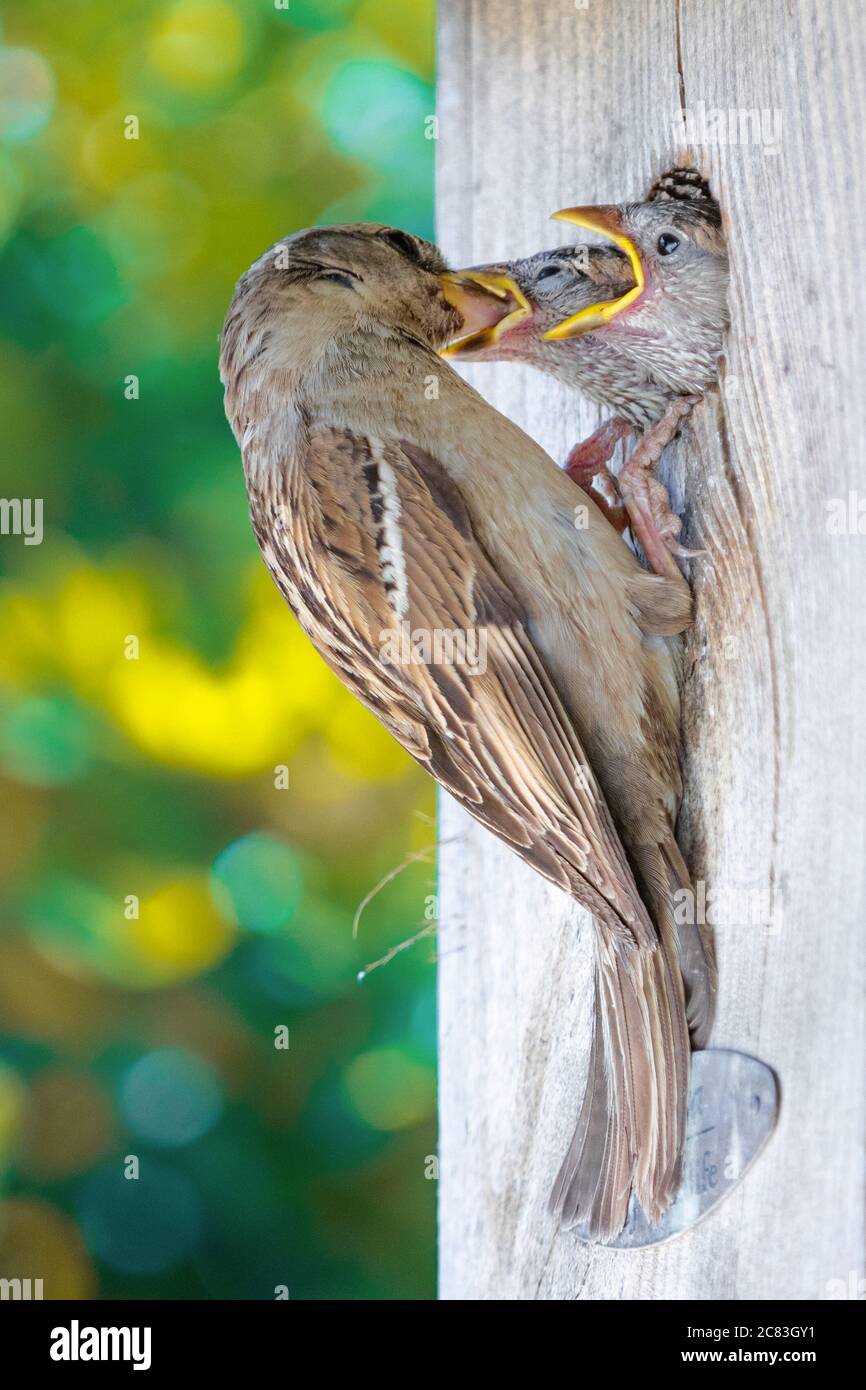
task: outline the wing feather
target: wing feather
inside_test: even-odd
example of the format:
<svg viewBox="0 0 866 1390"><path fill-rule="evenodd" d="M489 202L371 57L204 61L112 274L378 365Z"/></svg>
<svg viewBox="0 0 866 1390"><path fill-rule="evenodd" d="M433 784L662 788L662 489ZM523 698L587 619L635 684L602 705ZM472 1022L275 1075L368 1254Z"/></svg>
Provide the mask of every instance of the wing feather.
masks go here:
<svg viewBox="0 0 866 1390"><path fill-rule="evenodd" d="M571 721L529 635L526 615L478 542L462 495L442 465L414 445L364 438L335 428L312 431L304 455L291 470L288 502L261 527L273 550L272 568L309 635L337 674L386 727L472 814L508 842L534 868L584 904L623 941L650 947L657 939L606 804ZM447 660L435 651L436 634L452 637ZM474 661L464 659L474 640Z"/></svg>

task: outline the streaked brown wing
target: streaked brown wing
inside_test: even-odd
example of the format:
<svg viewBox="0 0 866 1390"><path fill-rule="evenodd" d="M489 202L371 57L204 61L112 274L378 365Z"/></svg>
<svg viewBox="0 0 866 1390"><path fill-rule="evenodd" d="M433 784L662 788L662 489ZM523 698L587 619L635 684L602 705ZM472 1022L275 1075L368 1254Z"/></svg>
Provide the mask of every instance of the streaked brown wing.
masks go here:
<svg viewBox="0 0 866 1390"><path fill-rule="evenodd" d="M452 795L536 869L573 896L620 935L645 945L656 938L605 802L571 722L527 632L525 616L473 534L470 516L457 487L437 460L413 446L324 429L314 434L294 476L289 515L299 595L296 610L308 633L340 678Z"/></svg>

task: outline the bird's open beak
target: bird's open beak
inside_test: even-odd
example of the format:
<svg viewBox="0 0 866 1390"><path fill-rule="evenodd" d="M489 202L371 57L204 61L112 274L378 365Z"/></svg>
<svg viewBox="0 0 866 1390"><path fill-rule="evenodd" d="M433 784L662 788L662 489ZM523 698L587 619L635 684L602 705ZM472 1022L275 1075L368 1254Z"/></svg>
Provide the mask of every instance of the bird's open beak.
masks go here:
<svg viewBox="0 0 866 1390"><path fill-rule="evenodd" d="M483 348L495 345L515 325L531 315L531 307L513 277L495 268L469 269L446 273L439 278L446 299L462 315L463 323L459 336L440 350L440 355L449 358L469 356Z"/></svg>
<svg viewBox="0 0 866 1390"><path fill-rule="evenodd" d="M635 282L635 286L614 300L604 301L586 307L547 331L543 336L548 340L563 340L583 335L605 325L641 296L645 287L645 273L639 253L633 241L625 234L619 209L614 206L600 205L564 209L553 215L554 219L570 222L585 229L599 233L623 250L629 259Z"/></svg>

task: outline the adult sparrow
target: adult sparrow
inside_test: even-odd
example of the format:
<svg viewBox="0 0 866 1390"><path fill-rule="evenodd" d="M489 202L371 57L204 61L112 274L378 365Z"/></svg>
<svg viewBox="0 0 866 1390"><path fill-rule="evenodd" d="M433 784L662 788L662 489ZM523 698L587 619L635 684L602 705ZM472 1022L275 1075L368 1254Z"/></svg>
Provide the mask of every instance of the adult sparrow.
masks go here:
<svg viewBox="0 0 866 1390"><path fill-rule="evenodd" d="M443 293L446 265L435 247L396 229L364 225L306 230L277 243L240 280L226 318L220 353L227 414L242 452L253 527L266 564L305 632L340 679L449 793L539 872L593 912L597 1005L588 1080L575 1135L555 1187L552 1206L589 1238L609 1241L622 1229L633 1190L651 1221L658 1220L678 1191L685 1131L690 1041L705 1042L713 1011L714 967L698 930L675 926L671 895L689 881L673 830L679 800L677 634L691 619L687 585L645 572L598 509L529 437L480 398L436 353L460 328L460 317Z"/></svg>
<svg viewBox="0 0 866 1390"><path fill-rule="evenodd" d="M670 552L684 554L677 541L682 522L671 513L666 491L651 472L662 451L714 377L727 317L728 260L719 207L703 177L694 169L677 168L657 179L645 202L564 209L556 217L601 234L615 245L602 248L575 245L542 252L525 259L457 271L450 296L465 318L459 337L445 349L446 356L471 360L515 360L529 363L616 410L615 416L570 453L565 468L582 486L601 475L606 499L619 492L630 524L654 570L671 575L676 569ZM636 427L644 433L614 486L607 465L617 443Z"/></svg>

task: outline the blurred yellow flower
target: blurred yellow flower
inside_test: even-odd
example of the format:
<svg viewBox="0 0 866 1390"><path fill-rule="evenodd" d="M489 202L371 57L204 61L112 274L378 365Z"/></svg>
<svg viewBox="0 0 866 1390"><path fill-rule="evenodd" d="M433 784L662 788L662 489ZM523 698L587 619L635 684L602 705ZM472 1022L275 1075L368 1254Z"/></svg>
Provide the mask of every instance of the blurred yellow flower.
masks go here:
<svg viewBox="0 0 866 1390"><path fill-rule="evenodd" d="M224 0L180 0L158 22L152 34L149 46L150 61L159 75L175 87L194 92L207 91L220 88L236 74L245 55L246 46L243 25L237 11Z"/></svg>
<svg viewBox="0 0 866 1390"><path fill-rule="evenodd" d="M328 726L326 734L329 750L340 770L362 780L391 781L403 778L413 766L408 754L363 705L351 696L340 701Z"/></svg>
<svg viewBox="0 0 866 1390"><path fill-rule="evenodd" d="M217 964L229 951L235 939L235 924L216 906L206 875L190 874L162 887L141 901L138 920L130 924L135 949L145 961L152 983L172 983L193 977Z"/></svg>
<svg viewBox="0 0 866 1390"><path fill-rule="evenodd" d="M5 639L0 649L0 678L13 685L29 687L64 676L84 695L97 695L108 671L123 654L125 638L132 633L140 637L149 628L150 614L143 586L128 575L108 575L83 565L59 577L53 590L27 590L9 583L0 594L0 621Z"/></svg>
<svg viewBox="0 0 866 1390"><path fill-rule="evenodd" d="M8 638L0 650L0 680L16 688L38 689L64 678L78 694L103 710L136 746L155 760L211 775L231 777L249 776L286 762L309 733L322 733L339 769L359 780L390 781L403 777L411 765L404 752L339 683L289 613L269 578L258 565L250 588L248 614L229 661L214 669L195 651L154 631L156 601L142 577L125 570L109 572L81 565L61 576L54 590L29 590L10 584L0 594L0 621Z"/></svg>
<svg viewBox="0 0 866 1390"><path fill-rule="evenodd" d="M209 773L244 775L264 768L275 749L274 728L269 706L270 684L262 672L244 668L221 676L210 671L196 655L172 643L155 642L141 652L138 659L116 663L106 686L106 704L121 728L145 752L162 761Z"/></svg>

